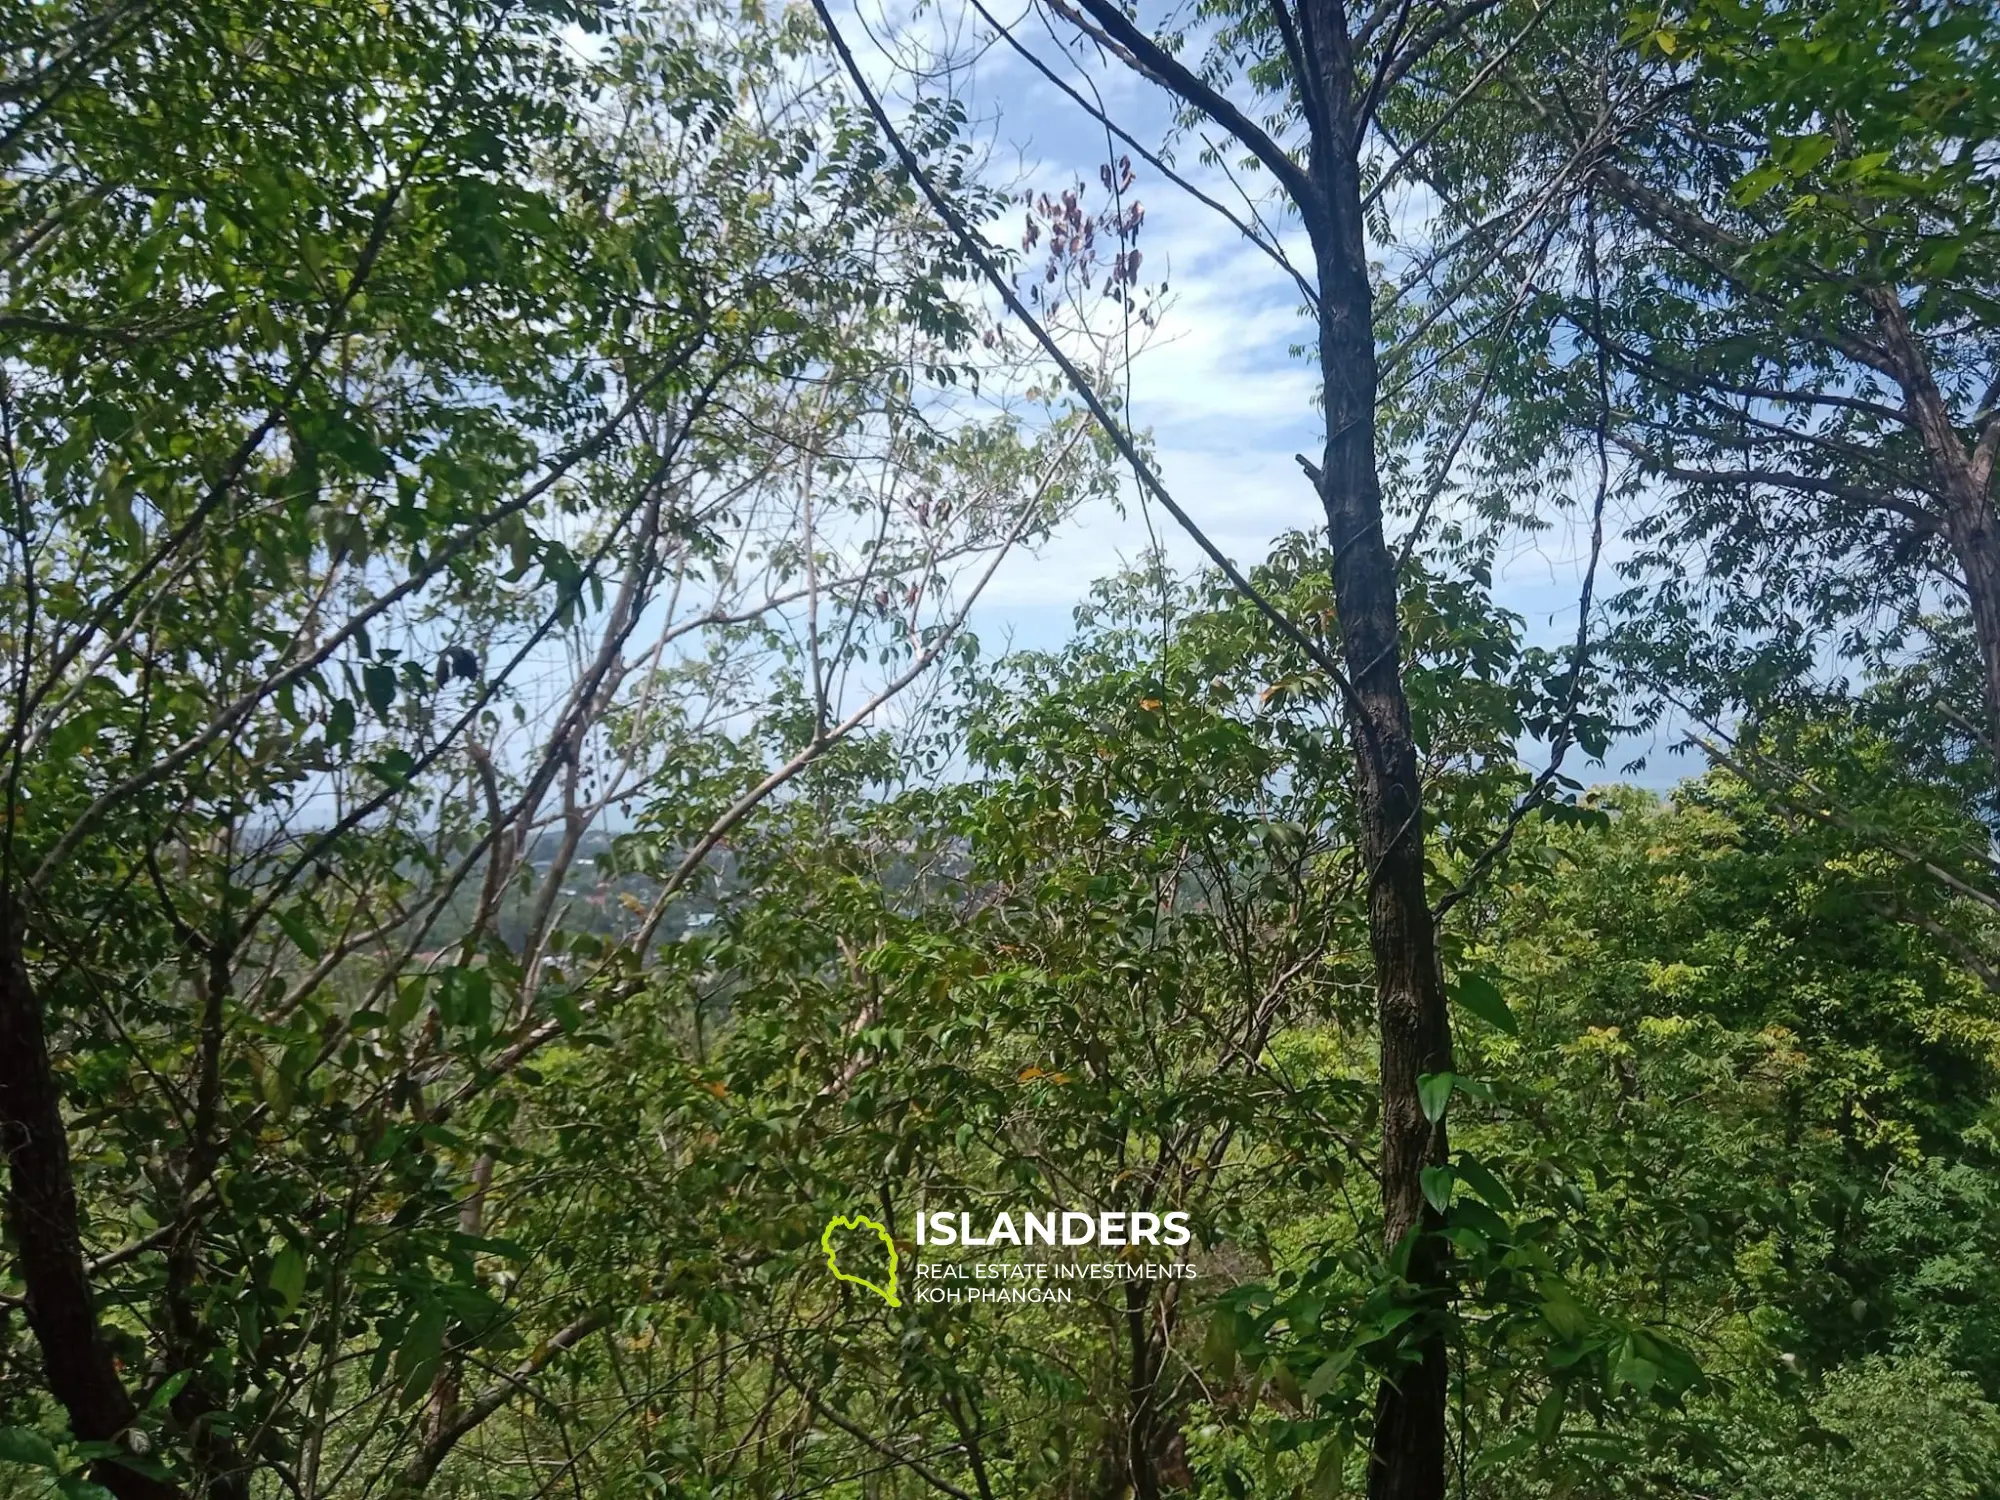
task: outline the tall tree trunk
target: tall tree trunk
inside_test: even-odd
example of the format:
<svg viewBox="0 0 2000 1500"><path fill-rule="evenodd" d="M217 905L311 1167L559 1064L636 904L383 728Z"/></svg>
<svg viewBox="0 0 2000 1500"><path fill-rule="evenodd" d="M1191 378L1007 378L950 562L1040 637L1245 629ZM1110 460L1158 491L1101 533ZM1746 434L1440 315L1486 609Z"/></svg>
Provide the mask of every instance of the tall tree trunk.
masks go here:
<svg viewBox="0 0 2000 1500"><path fill-rule="evenodd" d="M1127 1386L1128 1406L1124 1454L1127 1479L1134 1500L1160 1500L1161 1485L1157 1467L1155 1389L1158 1372L1146 1317L1151 1290L1145 1282L1126 1282L1124 1292L1129 1365Z"/></svg>
<svg viewBox="0 0 2000 1500"><path fill-rule="evenodd" d="M1961 568L1976 645L1981 660L1987 747L1996 784L2000 784L2000 526L1991 492L1995 476L1995 444L2000 442L2000 418L1986 414L1987 427L1970 447L1962 440L1949 404L1937 384L1928 355L1910 326L1898 290L1877 287L1866 294L1877 328L1904 395L1906 412L1922 443L1943 502L1942 533ZM1988 401L2000 392L1998 379Z"/></svg>
<svg viewBox="0 0 2000 1500"><path fill-rule="evenodd" d="M1962 569L1975 639L1981 661L1985 702L1986 750L1993 763L1996 781L2000 781L2000 532L1991 507L1980 497L1971 497L1967 502L1953 506L1943 531Z"/></svg>
<svg viewBox="0 0 2000 1500"><path fill-rule="evenodd" d="M1343 660L1356 693L1351 729L1360 773L1359 813L1369 880L1369 934L1376 976L1380 1036L1381 1174L1385 1243L1393 1255L1415 1231L1405 1274L1426 1300L1441 1307L1451 1271L1437 1216L1422 1193L1421 1170L1446 1158L1444 1123L1430 1124L1422 1110L1417 1080L1452 1068L1449 1021L1425 884L1422 797L1410 714L1401 674L1397 568L1385 534L1375 448L1377 370L1357 152L1361 126L1345 10L1336 0L1306 0L1326 114L1314 144L1313 164L1327 218L1314 237L1320 299L1319 348L1327 429L1319 487L1327 522ZM1443 1334L1420 1334L1417 1360L1381 1383L1377 1398L1369 1477L1370 1500L1441 1500L1445 1493L1448 1356Z"/></svg>
<svg viewBox="0 0 2000 1500"><path fill-rule="evenodd" d="M0 887L0 1131L9 1173L7 1212L21 1279L26 1286L27 1320L41 1348L50 1391L65 1408L73 1435L85 1441L117 1441L131 1424L136 1412L98 1325L86 1261L59 1088L47 1044L40 1005L25 961L23 923L12 892ZM176 1489L108 1461L95 1466L93 1477L121 1500L174 1500Z"/></svg>

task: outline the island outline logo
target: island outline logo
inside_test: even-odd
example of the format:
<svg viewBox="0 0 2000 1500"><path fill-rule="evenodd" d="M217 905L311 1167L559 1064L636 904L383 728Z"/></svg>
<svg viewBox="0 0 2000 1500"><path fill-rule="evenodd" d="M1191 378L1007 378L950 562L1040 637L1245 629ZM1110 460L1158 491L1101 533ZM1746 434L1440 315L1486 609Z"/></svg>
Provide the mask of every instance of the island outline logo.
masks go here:
<svg viewBox="0 0 2000 1500"><path fill-rule="evenodd" d="M827 1224L821 1236L820 1247L825 1256L828 1269L836 1280L862 1287L880 1297L890 1306L900 1308L902 1304L897 1294L899 1255L892 1236L882 1224L863 1214L836 1214ZM838 1252L833 1243L834 1233L844 1229L864 1229L873 1231L888 1251L888 1283L886 1288L867 1278L844 1271L838 1266Z"/></svg>

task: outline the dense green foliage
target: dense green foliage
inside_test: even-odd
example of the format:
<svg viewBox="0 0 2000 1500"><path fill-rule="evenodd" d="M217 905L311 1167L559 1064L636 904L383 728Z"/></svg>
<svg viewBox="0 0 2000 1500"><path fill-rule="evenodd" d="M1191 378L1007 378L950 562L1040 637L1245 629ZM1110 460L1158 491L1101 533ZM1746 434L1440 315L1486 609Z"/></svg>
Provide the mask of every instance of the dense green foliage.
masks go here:
<svg viewBox="0 0 2000 1500"><path fill-rule="evenodd" d="M0 1498L585 1496L1289 1500L1365 1488L1378 1393L1446 1339L1451 1482L1463 1496L2000 1500L2000 874L1991 843L2000 623L1979 618L1995 480L1996 19L1990 5L1488 6L1386 89L1370 182L1421 182L1434 222L1376 197L1383 485L1408 539L1391 577L1455 1061L1418 1087L1451 1152L1420 1175L1433 1227L1384 1243L1381 1054L1365 790L1342 683L1299 649L1338 634L1337 562L1319 536L1287 535L1241 587L1149 564L1102 580L1049 651L984 652L965 624L993 566L1113 492L1110 444L991 320L971 268L833 71L805 11L557 0L0 0L0 778L0 1132L10 1186L0 1267ZM919 1210L1187 1213L1191 1245L1052 1259L1187 1263L1195 1278L1079 1282L1072 1302L936 1304L917 1272L974 1257L917 1245ZM1560 648L1535 647L1492 583L1507 536L1557 525L1631 511L1626 585ZM1107 392L1126 349L1074 307L1140 215L1107 163L1111 208L1038 207L1077 241L1023 272ZM1259 8L1201 6L1210 77L1243 80L1291 137L1284 35ZM903 126L936 186L975 217L998 207L957 94L921 86ZM1691 731L1701 759L1671 792L1582 784L1563 755L1610 756L1623 717ZM822 1231L845 1213L878 1217L899 1250L901 1305L827 1275ZM1448 1247L1449 1303L1411 1272L1421 1236ZM872 1240L842 1252L886 1285Z"/></svg>

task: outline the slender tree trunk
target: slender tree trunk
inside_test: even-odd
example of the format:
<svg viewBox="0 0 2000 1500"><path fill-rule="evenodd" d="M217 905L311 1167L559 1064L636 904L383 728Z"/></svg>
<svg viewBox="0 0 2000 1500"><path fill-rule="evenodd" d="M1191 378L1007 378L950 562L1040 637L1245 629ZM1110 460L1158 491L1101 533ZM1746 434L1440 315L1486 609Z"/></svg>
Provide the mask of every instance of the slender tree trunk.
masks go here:
<svg viewBox="0 0 2000 1500"><path fill-rule="evenodd" d="M1452 1068L1449 1023L1425 881L1422 794L1410 714L1401 674L1397 569L1384 530L1375 445L1377 372L1356 143L1360 132L1346 14L1337 0L1306 0L1327 116L1312 158L1328 221L1314 237L1320 297L1319 352L1327 430L1319 487L1327 522L1343 660L1357 696L1351 729L1360 773L1359 813L1369 880L1369 929L1378 998L1382 1116L1381 1171L1385 1241L1392 1257L1407 1248L1407 1280L1439 1306L1451 1273L1437 1217L1422 1194L1421 1170L1446 1158L1445 1130L1423 1116L1417 1079ZM1441 1500L1445 1493L1447 1350L1441 1332L1421 1335L1417 1359L1378 1390L1369 1479L1370 1500Z"/></svg>
<svg viewBox="0 0 2000 1500"><path fill-rule="evenodd" d="M1926 352L1909 325L1898 291L1881 287L1866 294L1880 337L1903 391L1906 409L1921 441L1940 490L1944 508L1942 532L1962 570L1968 608L1981 661L1988 752L1996 781L2000 781L2000 527L1991 492L1994 475L1991 441L1966 446L1934 376Z"/></svg>
<svg viewBox="0 0 2000 1500"><path fill-rule="evenodd" d="M1974 496L1967 505L1955 506L1943 530L1963 572L1969 609L1982 668L1988 755L1994 760L1996 779L2000 779L2000 531L1990 506Z"/></svg>
<svg viewBox="0 0 2000 1500"><path fill-rule="evenodd" d="M22 922L11 892L0 888L0 1136L9 1170L8 1217L18 1268L27 1292L27 1320L41 1348L50 1392L62 1404L75 1437L88 1441L118 1441L136 1413L98 1324L85 1256L60 1093L44 1030L41 1008L25 961ZM99 1463L92 1476L121 1500L174 1500L177 1490L117 1464Z"/></svg>
<svg viewBox="0 0 2000 1500"><path fill-rule="evenodd" d="M172 1402L172 1411L188 1438L202 1492L212 1500L248 1500L251 1472L230 1439L215 1427L213 1418L227 1399L203 1369L216 1341L194 1306L193 1293L202 1278L200 1255L202 1203L222 1155L221 1070L226 1031L225 1015L232 988L233 941L219 933L208 945L197 990L200 1002L194 1108L189 1143L182 1166L174 1233L167 1246L161 1325L170 1370L194 1372Z"/></svg>
<svg viewBox="0 0 2000 1500"><path fill-rule="evenodd" d="M1156 1460L1155 1366L1146 1315L1150 1292L1144 1282L1127 1282L1124 1289L1127 1341L1129 1345L1128 1414L1125 1442L1125 1466L1133 1500L1160 1500L1161 1486Z"/></svg>
<svg viewBox="0 0 2000 1500"><path fill-rule="evenodd" d="M441 1358L429 1393L422 1445L424 1451L447 1450L454 1440L451 1434L452 1425L460 1415L464 1371L462 1355L449 1351ZM471 1174L471 1187L460 1206L459 1227L461 1233L472 1238L480 1237L484 1227L484 1210L495 1163L491 1152L482 1152L475 1159ZM551 883L559 883L559 875Z"/></svg>

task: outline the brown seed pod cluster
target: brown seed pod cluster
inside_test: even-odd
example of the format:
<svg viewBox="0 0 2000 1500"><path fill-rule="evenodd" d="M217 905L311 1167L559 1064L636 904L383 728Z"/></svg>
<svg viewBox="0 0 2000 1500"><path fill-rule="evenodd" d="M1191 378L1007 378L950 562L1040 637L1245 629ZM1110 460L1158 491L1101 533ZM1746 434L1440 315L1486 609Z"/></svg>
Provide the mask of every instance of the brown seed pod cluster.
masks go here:
<svg viewBox="0 0 2000 1500"><path fill-rule="evenodd" d="M1103 294L1137 311L1142 253L1135 243L1146 218L1143 204L1127 197L1136 179L1129 156L1099 166L1099 181L1108 201L1094 212L1085 202L1085 187L1080 181L1056 195L1031 192L1023 194L1024 216L1021 249L1031 256L1046 246L1039 277L1028 287L1028 300L1046 309L1055 307L1065 295L1101 289ZM1150 323L1150 313L1140 310L1140 317Z"/></svg>

